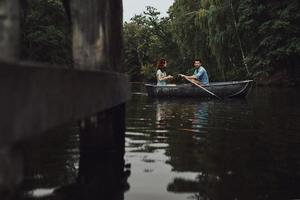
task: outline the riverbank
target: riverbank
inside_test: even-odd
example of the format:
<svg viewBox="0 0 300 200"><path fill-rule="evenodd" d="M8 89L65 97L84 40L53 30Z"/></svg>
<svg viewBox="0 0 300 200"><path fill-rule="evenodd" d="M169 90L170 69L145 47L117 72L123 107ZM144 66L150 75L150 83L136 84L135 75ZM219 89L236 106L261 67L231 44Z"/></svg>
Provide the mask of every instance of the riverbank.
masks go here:
<svg viewBox="0 0 300 200"><path fill-rule="evenodd" d="M286 87L295 87L300 85L300 77L295 74L290 74L286 71L283 71L275 73L274 74L270 76L266 76L262 75L257 77L254 79L256 83L257 86L267 86Z"/></svg>

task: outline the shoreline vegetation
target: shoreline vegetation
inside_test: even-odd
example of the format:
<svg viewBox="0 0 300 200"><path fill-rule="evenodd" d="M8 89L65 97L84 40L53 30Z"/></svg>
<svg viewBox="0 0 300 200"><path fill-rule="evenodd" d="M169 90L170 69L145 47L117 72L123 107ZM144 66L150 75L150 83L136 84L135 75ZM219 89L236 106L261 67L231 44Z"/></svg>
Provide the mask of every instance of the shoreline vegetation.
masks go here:
<svg viewBox="0 0 300 200"><path fill-rule="evenodd" d="M300 60L300 29L298 25L300 23L299 2L295 0L288 1L274 1L232 0L217 1L209 0L194 1L190 0L175 0L168 12L168 17L160 18L158 9L151 7L147 7L143 14L134 16L130 21L124 23L124 46L123 57L125 68L133 80L153 81L156 63L159 58L164 58L168 60L168 74L192 74L192 61L196 58L201 58L203 63L209 74L211 81L225 81L249 79L253 79L260 85L290 86L299 84L300 70L299 66Z"/></svg>
<svg viewBox="0 0 300 200"><path fill-rule="evenodd" d="M283 72L277 72L272 75L269 77L257 77L254 79L257 86L280 87L299 87L300 85L300 81L298 76L298 80L296 79L291 79L286 71L281 71Z"/></svg>
<svg viewBox="0 0 300 200"><path fill-rule="evenodd" d="M155 81L156 61L163 57L168 60L168 73L173 75L180 74L191 74L193 69L192 62L195 58L200 58L208 72L212 82L251 79L255 80L256 84L260 86L299 86L300 80L300 26L300 4L298 0L284 1L279 1L229 0L220 1L206 0L195 1L191 0L175 0L168 12L169 16L161 18L158 10L153 7L146 7L144 13L133 17L130 21L123 24L123 66L132 81ZM28 0L28 4L21 24L23 32L21 38L21 59L30 60L72 66L72 40L71 26L61 0Z"/></svg>

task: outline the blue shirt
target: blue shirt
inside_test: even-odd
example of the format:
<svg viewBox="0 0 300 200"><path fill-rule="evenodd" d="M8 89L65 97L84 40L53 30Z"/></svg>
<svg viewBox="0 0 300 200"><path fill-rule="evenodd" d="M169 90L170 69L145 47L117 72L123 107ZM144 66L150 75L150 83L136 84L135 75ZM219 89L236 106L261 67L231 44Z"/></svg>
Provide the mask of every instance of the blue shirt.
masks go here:
<svg viewBox="0 0 300 200"><path fill-rule="evenodd" d="M196 78L200 81L205 85L208 85L209 84L209 80L207 72L204 67L200 66L199 68L195 70L193 75L197 77Z"/></svg>

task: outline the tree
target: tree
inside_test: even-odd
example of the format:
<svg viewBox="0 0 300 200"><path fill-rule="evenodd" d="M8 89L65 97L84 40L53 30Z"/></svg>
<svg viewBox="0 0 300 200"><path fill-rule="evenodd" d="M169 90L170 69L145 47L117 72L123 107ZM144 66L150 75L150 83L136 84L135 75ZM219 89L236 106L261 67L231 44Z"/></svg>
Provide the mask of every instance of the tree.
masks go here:
<svg viewBox="0 0 300 200"><path fill-rule="evenodd" d="M155 77L156 63L160 58L173 58L176 53L177 44L173 42L172 38L172 34L170 28L170 22L169 18L159 18L160 13L156 9L152 7L147 7L145 12L141 15L137 15L132 18L130 22L124 24L124 41L123 58L123 62L127 71L130 75L133 80L143 80L154 81ZM170 69L175 69L174 61L170 61Z"/></svg>
<svg viewBox="0 0 300 200"><path fill-rule="evenodd" d="M245 0L240 3L238 11L239 15L239 28L243 36L243 40L246 41L249 46L249 55L247 58L253 67L253 71L257 74L264 73L271 74L277 71L288 70L290 75L293 75L300 58L300 30L299 26L300 20L300 15L298 11L300 7L299 1L294 0L290 1L274 1L270 2L266 1L258 2L254 2L249 0Z"/></svg>
<svg viewBox="0 0 300 200"><path fill-rule="evenodd" d="M21 55L23 59L27 60L31 60L59 64L65 64L70 65L72 64L71 33L71 28L64 9L62 2L59 0L29 0L26 15L22 22L21 51Z"/></svg>
<svg viewBox="0 0 300 200"><path fill-rule="evenodd" d="M161 57L167 58L170 62L169 70L178 73L188 73L188 66L192 66L192 61L196 58L201 58L209 73L210 79L214 81L252 78L261 74L270 75L282 71L287 71L290 76L300 76L300 70L298 66L300 57L300 17L299 11L300 4L297 0L285 1L229 0L203 0L199 1L187 0L175 0L173 4L169 9L169 17L160 19L156 8L148 7L144 14L133 18L131 22L124 26L126 65L130 73L134 72L135 76L153 78L155 61Z"/></svg>

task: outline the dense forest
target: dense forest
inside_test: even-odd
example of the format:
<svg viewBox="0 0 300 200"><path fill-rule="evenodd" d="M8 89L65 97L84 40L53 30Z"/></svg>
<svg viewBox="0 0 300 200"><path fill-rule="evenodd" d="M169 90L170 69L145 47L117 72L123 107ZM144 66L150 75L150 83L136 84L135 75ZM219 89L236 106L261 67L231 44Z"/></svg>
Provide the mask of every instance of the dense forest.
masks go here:
<svg viewBox="0 0 300 200"><path fill-rule="evenodd" d="M298 0L283 1L279 0L270 1L244 0L175 0L173 4L169 9L169 16L161 18L158 9L151 7L147 7L143 14L134 16L130 21L124 23L123 65L133 81L153 81L155 77L156 63L159 58L164 58L168 60L168 73L175 75L179 73L190 73L192 69L192 60L199 57L208 71L211 81L236 80L252 78L258 80L278 82L286 81L290 83L299 82L300 36L300 4ZM22 25L23 30L21 55L23 59L54 63L71 65L71 26L61 0L28 0L28 5L24 14Z"/></svg>
<svg viewBox="0 0 300 200"><path fill-rule="evenodd" d="M169 17L159 18L159 13L154 7L148 7L142 15L137 15L124 25L124 63L133 80L153 80L157 60L162 57L169 60L168 72L174 75L178 73L188 73L192 68L192 61L196 58L201 58L210 75L210 79L217 81L245 79L246 78L267 79L280 79L299 80L300 37L300 4L298 0L282 1L232 0L175 0L174 4L169 9Z"/></svg>
<svg viewBox="0 0 300 200"><path fill-rule="evenodd" d="M53 64L65 64L71 66L72 62L72 52L71 43L72 39L71 30L71 24L66 13L63 5L62 0L28 0L23 10L22 15L23 15L21 23L22 32L21 39L21 58L24 60L31 60L41 62L45 62Z"/></svg>

